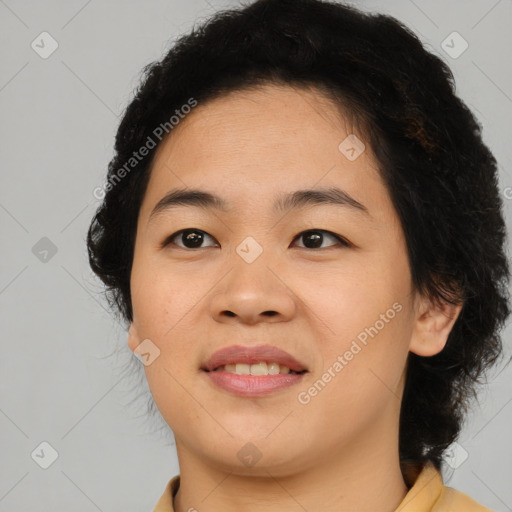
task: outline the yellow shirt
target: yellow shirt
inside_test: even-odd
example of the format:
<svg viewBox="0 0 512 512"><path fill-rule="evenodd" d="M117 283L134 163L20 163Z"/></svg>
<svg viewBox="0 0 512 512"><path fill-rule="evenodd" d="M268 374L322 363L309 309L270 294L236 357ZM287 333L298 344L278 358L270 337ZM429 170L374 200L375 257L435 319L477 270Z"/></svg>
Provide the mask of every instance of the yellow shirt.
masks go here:
<svg viewBox="0 0 512 512"><path fill-rule="evenodd" d="M481 505L465 494L450 487L444 486L440 472L429 462L422 470L395 512L493 512L492 510ZM153 512L174 512L173 498L179 487L179 474L169 481L162 496L158 502Z"/></svg>

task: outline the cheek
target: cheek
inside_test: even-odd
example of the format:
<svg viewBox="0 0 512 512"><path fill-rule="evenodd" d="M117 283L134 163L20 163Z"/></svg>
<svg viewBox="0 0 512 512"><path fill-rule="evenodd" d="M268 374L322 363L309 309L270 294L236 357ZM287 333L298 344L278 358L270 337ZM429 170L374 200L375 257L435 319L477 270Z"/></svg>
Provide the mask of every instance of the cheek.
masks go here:
<svg viewBox="0 0 512 512"><path fill-rule="evenodd" d="M156 404L162 412L176 410L176 405L183 409L187 401L182 387L197 370L196 358L190 344L199 333L190 330L190 323L195 311L194 306L198 305L205 293L181 273L171 272L154 264L149 260L134 260L131 283L134 318L140 340L149 339L156 345L159 354L152 363L144 367L147 381Z"/></svg>
<svg viewBox="0 0 512 512"><path fill-rule="evenodd" d="M337 425L339 432L335 435L341 440L357 435L360 430L372 426L387 414L383 411L394 411L398 415L401 399L401 382L408 353L406 341L410 331L408 322L399 316L406 313L402 310L393 318L379 330L372 323L371 328L354 326L354 332L365 335L333 339L326 349L323 368L312 377L308 387L301 388L297 399L305 418L313 430L323 431L326 417L331 425Z"/></svg>
<svg viewBox="0 0 512 512"><path fill-rule="evenodd" d="M304 297L310 309L316 313L321 320L317 324L324 334L315 340L317 351L322 354L323 366L315 370L315 378L321 381L308 395L315 396L316 407L327 409L333 414L341 414L339 404L354 408L354 414L362 404L377 410L395 394L406 362L413 323L408 264L405 255L394 259L381 257L371 264L351 267L332 274L320 287L312 288Z"/></svg>
<svg viewBox="0 0 512 512"><path fill-rule="evenodd" d="M172 336L174 331L179 328L186 314L194 308L201 300L204 295L204 291L198 282L197 278L191 279L187 272L180 272L175 269L166 267L156 263L149 258L143 259L134 260L131 282L132 299L134 318L138 325L140 334L146 337L153 338L161 343L167 343L168 338Z"/></svg>
<svg viewBox="0 0 512 512"><path fill-rule="evenodd" d="M318 324L327 337L334 338L341 344L354 338L361 332L378 322L379 331L385 321L385 326L398 315L397 309L406 309L410 298L409 270L405 258L399 256L394 258L383 255L373 258L355 256L340 264L331 266L327 271L313 269L307 272L299 272L298 276L289 275L287 282L291 285L306 306L305 313L314 312L319 320Z"/></svg>

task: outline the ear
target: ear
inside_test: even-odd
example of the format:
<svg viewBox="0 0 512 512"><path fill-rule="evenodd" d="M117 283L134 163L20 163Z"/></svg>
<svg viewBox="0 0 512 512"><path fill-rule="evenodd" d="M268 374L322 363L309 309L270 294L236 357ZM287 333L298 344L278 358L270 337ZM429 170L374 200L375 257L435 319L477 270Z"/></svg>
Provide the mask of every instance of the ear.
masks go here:
<svg viewBox="0 0 512 512"><path fill-rule="evenodd" d="M417 355L426 357L435 355L442 351L446 344L449 335L461 311L463 304L461 303L455 305L440 299L433 300L422 296L419 300L410 343L409 350Z"/></svg>
<svg viewBox="0 0 512 512"><path fill-rule="evenodd" d="M135 350L140 343L140 338L137 329L134 324L132 321L128 333L128 345L132 352Z"/></svg>

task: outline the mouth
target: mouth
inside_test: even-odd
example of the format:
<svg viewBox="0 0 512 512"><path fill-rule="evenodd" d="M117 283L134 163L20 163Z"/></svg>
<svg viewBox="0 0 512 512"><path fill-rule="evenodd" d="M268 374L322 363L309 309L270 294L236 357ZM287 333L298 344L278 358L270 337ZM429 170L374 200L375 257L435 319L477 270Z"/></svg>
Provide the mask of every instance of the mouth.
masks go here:
<svg viewBox="0 0 512 512"><path fill-rule="evenodd" d="M303 377L308 371L305 366L289 354L278 348L267 345L250 347L237 345L222 349L216 352L212 356L201 368L205 373L208 379L214 386L237 396L252 397L261 397L294 385L301 381Z"/></svg>
<svg viewBox="0 0 512 512"><path fill-rule="evenodd" d="M297 371L292 370L288 367L275 362L270 363L266 362L259 362L255 364L239 363L233 363L220 366L210 371L217 372L226 372L238 375L267 376L265 375L285 375L287 374L294 375L306 373L307 370Z"/></svg>

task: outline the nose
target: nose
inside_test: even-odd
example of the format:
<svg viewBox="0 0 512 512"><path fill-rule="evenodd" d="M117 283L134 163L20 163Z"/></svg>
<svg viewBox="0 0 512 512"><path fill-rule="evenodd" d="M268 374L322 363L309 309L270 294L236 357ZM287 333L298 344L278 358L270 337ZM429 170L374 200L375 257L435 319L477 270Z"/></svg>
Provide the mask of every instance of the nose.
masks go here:
<svg viewBox="0 0 512 512"><path fill-rule="evenodd" d="M221 281L219 285L221 291L217 290L213 295L210 302L211 315L217 322L241 322L247 324L256 324L260 322L279 322L288 321L295 315L297 307L296 297L286 282L286 276L282 276L276 268L268 265L264 258L260 257L256 261L249 263L239 258L239 261L234 261L233 267Z"/></svg>

